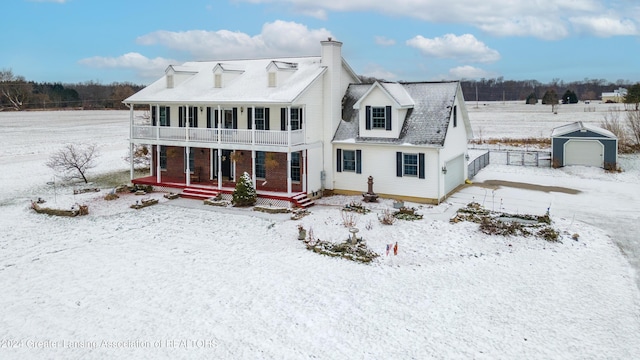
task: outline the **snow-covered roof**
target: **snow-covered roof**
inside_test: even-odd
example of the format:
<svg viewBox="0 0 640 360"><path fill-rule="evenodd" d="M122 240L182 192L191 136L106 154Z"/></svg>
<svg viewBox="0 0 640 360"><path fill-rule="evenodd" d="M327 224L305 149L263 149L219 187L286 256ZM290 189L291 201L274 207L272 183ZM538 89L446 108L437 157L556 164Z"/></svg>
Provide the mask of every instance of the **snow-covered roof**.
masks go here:
<svg viewBox="0 0 640 360"><path fill-rule="evenodd" d="M176 103L204 104L217 103L291 103L321 75L326 69L321 63L321 57L310 57L242 60L218 61L188 62L180 66L174 66L173 69L189 70L192 74L186 79L172 88L167 88L165 76L159 79L139 92L124 100L125 103L149 104ZM268 87L268 74L267 67L272 64L291 70L289 76L275 87ZM238 76L220 88L214 87L213 71L216 66L221 67L225 70L240 72Z"/></svg>
<svg viewBox="0 0 640 360"><path fill-rule="evenodd" d="M413 103L413 107L409 108L398 138L368 138L359 136L359 110L353 107L370 89L372 84L351 84L343 100L343 119L340 123L333 140L338 141L348 141L399 144L428 145L443 146L459 84L456 80L451 82L426 82L385 84L385 89L391 89L390 93L401 98L394 98L400 103L406 103L408 97Z"/></svg>
<svg viewBox="0 0 640 360"><path fill-rule="evenodd" d="M552 131L551 137L555 137L581 131L589 131L610 138L617 138L617 136L610 131L590 124L586 124L581 121L576 122L554 128Z"/></svg>
<svg viewBox="0 0 640 360"><path fill-rule="evenodd" d="M381 83L377 81L369 86L368 84L369 88L360 97L357 102L353 105L355 110L360 108L360 104L367 96L370 93L377 88L381 89L388 97L396 103L398 107L407 108L414 106L414 101L404 88L401 83L393 83L385 82Z"/></svg>

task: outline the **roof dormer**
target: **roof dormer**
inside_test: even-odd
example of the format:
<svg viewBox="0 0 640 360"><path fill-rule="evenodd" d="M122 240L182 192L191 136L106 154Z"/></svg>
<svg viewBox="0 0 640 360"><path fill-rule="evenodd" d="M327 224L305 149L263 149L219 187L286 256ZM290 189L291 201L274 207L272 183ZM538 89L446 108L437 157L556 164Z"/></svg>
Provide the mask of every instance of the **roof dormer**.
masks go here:
<svg viewBox="0 0 640 360"><path fill-rule="evenodd" d="M267 67L268 79L268 87L275 87L280 84L287 80L298 68L298 63L278 61L271 61Z"/></svg>
<svg viewBox="0 0 640 360"><path fill-rule="evenodd" d="M405 89L402 84L396 83L383 83L375 82L352 107L359 112L359 133L361 137L386 138L398 138L405 119L407 115L408 110L414 107L414 101Z"/></svg>
<svg viewBox="0 0 640 360"><path fill-rule="evenodd" d="M166 83L166 87L170 89L175 87L187 79L199 72L195 69L183 66L169 65L165 71Z"/></svg>
<svg viewBox="0 0 640 360"><path fill-rule="evenodd" d="M221 63L217 63L213 69L214 81L214 88L220 88L224 87L236 78L244 73L244 69L227 64Z"/></svg>

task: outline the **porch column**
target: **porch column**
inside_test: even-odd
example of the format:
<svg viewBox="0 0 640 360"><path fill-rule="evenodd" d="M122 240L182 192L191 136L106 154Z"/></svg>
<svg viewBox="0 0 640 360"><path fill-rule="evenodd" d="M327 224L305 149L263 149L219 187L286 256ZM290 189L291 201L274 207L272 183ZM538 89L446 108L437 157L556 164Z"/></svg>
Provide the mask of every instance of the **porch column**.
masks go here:
<svg viewBox="0 0 640 360"><path fill-rule="evenodd" d="M189 186L190 186L190 166L189 168L190 160L190 148L191 147L187 146L185 148L185 167L186 185Z"/></svg>
<svg viewBox="0 0 640 360"><path fill-rule="evenodd" d="M134 180L134 151L133 134L134 118L133 105L129 105L130 107L130 144L129 149L130 155L129 153L130 167L130 180Z"/></svg>
<svg viewBox="0 0 640 360"><path fill-rule="evenodd" d="M287 151L287 190L288 196L292 196L292 188L291 169L291 151L290 147Z"/></svg>
<svg viewBox="0 0 640 360"><path fill-rule="evenodd" d="M160 146L162 145L156 145L156 167L157 165L156 174L156 182L159 183L161 182L161 178L160 155ZM160 144L160 107L157 103L156 106L156 140L156 144Z"/></svg>
<svg viewBox="0 0 640 360"><path fill-rule="evenodd" d="M306 149L302 151L302 157L300 167L301 165L301 173L302 187L302 191L307 194L307 175L306 166L307 150Z"/></svg>
<svg viewBox="0 0 640 360"><path fill-rule="evenodd" d="M221 190L222 188L222 150L219 145L217 151L217 157L218 171L217 175L218 179L218 190Z"/></svg>
<svg viewBox="0 0 640 360"><path fill-rule="evenodd" d="M250 111L248 108L247 110L252 112L252 134L251 132L252 138L252 145L255 145L255 140L256 142L255 135L256 127L255 110L255 106L253 106ZM255 180L254 182L254 189L255 187Z"/></svg>
<svg viewBox="0 0 640 360"><path fill-rule="evenodd" d="M161 175L160 156L161 151L160 150L161 145L156 145L156 182L159 183L161 182Z"/></svg>
<svg viewBox="0 0 640 360"><path fill-rule="evenodd" d="M290 154L290 149L292 137L291 130L291 106L287 106L286 122L287 126L287 144L289 147L289 152Z"/></svg>
<svg viewBox="0 0 640 360"><path fill-rule="evenodd" d="M219 104L216 110L218 114L218 119L216 133L217 131L217 138L218 146L217 150L218 168L218 175L217 173L218 181L218 190L222 190L222 157L221 138L221 134L222 128L221 124L222 116L221 106Z"/></svg>
<svg viewBox="0 0 640 360"><path fill-rule="evenodd" d="M256 177L256 153L255 149L252 149L252 155L251 153L252 161L252 181L254 189L258 190L257 189L256 184L257 184Z"/></svg>
<svg viewBox="0 0 640 360"><path fill-rule="evenodd" d="M155 164L156 163L154 157L153 146L152 144L150 150L149 148L150 153L150 157L149 176L153 176L153 172ZM160 145L156 145L157 148Z"/></svg>

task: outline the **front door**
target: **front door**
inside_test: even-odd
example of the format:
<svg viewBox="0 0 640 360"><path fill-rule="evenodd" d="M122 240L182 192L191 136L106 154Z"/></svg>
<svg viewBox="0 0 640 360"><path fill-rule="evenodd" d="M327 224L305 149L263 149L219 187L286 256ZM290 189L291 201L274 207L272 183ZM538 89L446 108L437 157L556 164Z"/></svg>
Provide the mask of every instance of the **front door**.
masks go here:
<svg viewBox="0 0 640 360"><path fill-rule="evenodd" d="M221 163L222 169L221 167L223 179L226 179L233 180L231 176L232 172L231 171L231 164L232 166L231 155L232 151L230 150L222 150L222 159Z"/></svg>

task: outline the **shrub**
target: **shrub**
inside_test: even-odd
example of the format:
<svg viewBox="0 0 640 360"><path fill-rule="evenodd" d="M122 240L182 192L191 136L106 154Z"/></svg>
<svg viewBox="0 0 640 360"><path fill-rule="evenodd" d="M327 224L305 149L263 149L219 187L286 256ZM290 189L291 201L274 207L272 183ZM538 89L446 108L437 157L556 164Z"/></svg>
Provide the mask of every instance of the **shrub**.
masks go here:
<svg viewBox="0 0 640 360"><path fill-rule="evenodd" d="M255 204L257 199L257 194L250 177L248 173L244 171L244 173L236 184L236 186L232 196L232 202L234 206L241 207L251 206Z"/></svg>

